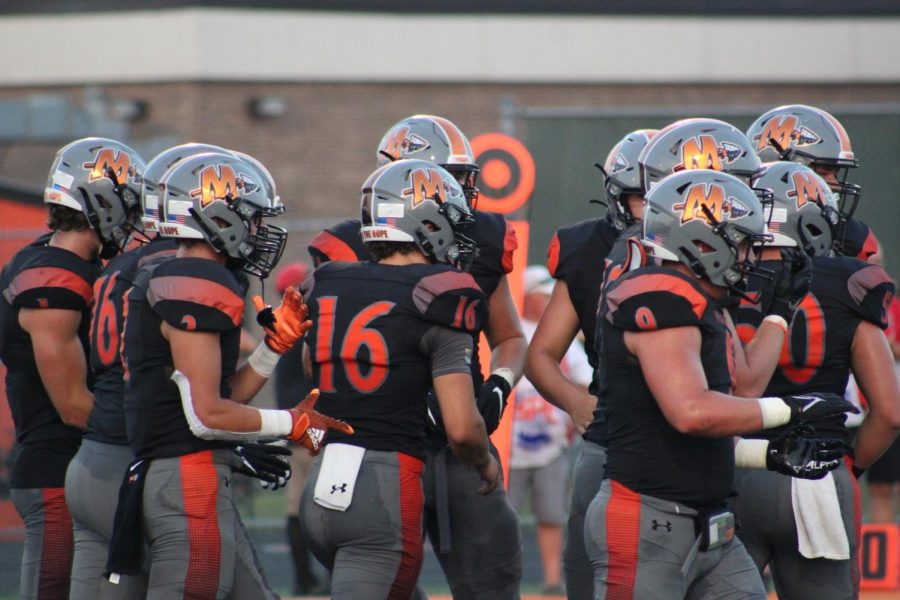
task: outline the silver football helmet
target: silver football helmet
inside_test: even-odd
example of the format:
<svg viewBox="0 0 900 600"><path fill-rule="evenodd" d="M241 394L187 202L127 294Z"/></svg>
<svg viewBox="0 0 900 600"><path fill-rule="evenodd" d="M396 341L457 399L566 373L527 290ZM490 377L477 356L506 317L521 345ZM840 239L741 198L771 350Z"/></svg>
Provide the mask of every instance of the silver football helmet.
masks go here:
<svg viewBox="0 0 900 600"><path fill-rule="evenodd" d="M441 166L453 175L461 186L471 209L475 209L479 192L476 186L479 167L476 163L468 139L455 124L445 118L429 115L415 115L402 120L391 127L383 137L379 144L376 156L378 166L400 159L418 159L433 162Z"/></svg>
<svg viewBox="0 0 900 600"><path fill-rule="evenodd" d="M406 159L388 163L374 171L363 184L361 202L361 235L364 243L383 242L413 242L429 258L465 269L469 267L475 255L475 243L457 232L457 227L472 220L471 213L461 186L449 172L434 163L422 160Z"/></svg>
<svg viewBox="0 0 900 600"><path fill-rule="evenodd" d="M287 233L283 228L265 224L264 219L281 214L285 208L271 196L260 178L258 169L230 153L203 153L178 161L160 178L159 187L163 210L158 230L162 236L189 239L204 239L218 251L233 260L247 273L265 278L278 262L284 249Z"/></svg>
<svg viewBox="0 0 900 600"><path fill-rule="evenodd" d="M757 246L772 239L767 235L763 207L755 193L742 180L726 173L710 170L689 170L674 174L659 182L646 196L647 204L642 225L642 239L649 256L664 260L677 261L687 265L694 274L717 286L724 287L742 296L747 277L757 269L757 263L742 255L742 245Z"/></svg>
<svg viewBox="0 0 900 600"><path fill-rule="evenodd" d="M644 148L658 131L654 129L640 129L627 134L611 150L602 169L605 177L605 187L608 204L608 220L620 231L632 225L635 221L635 215L632 214L625 197L633 194L642 195L638 158Z"/></svg>
<svg viewBox="0 0 900 600"><path fill-rule="evenodd" d="M44 194L45 203L63 206L83 213L91 227L96 231L102 241L101 258L110 258L124 249L134 231L140 208L141 187L145 165L143 158L131 148L120 142L108 138L90 137L71 142L58 151L50 171Z"/></svg>
<svg viewBox="0 0 900 600"><path fill-rule="evenodd" d="M142 207L142 222L145 233L157 232L161 211L160 197L158 187L159 181L166 171L176 163L183 159L197 154L209 152L227 153L228 151L217 146L199 143L186 143L169 148L156 155L148 162L145 170L141 189Z"/></svg>
<svg viewBox="0 0 900 600"><path fill-rule="evenodd" d="M826 182L811 169L801 164L788 162L773 162L764 164L753 180L754 186L772 190L773 204L768 221L768 231L772 237L771 246L786 247L799 247L808 255L814 257L828 255L832 249L834 238L834 228L837 224L836 206Z"/></svg>
<svg viewBox="0 0 900 600"><path fill-rule="evenodd" d="M720 120L704 118L690 118L673 123L658 132L644 148L638 159L640 165L642 188L646 194L666 176L684 170L707 169L725 172L738 177L746 182L761 164L750 142L742 132L733 126Z"/></svg>

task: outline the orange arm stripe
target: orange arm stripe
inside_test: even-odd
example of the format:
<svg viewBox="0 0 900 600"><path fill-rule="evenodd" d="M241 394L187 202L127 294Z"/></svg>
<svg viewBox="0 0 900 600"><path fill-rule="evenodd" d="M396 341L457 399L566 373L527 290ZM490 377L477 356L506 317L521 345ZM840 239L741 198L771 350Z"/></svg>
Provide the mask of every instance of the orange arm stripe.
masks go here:
<svg viewBox="0 0 900 600"><path fill-rule="evenodd" d="M236 327L241 324L244 305L243 299L226 286L209 280L183 276L162 276L151 280L148 292L148 299L152 305L164 300L185 301L207 306L217 309L229 317Z"/></svg>
<svg viewBox="0 0 900 600"><path fill-rule="evenodd" d="M559 260L560 244L558 234L554 234L548 249L548 254L547 267L552 277L557 278L556 271L558 267Z"/></svg>
<svg viewBox="0 0 900 600"><path fill-rule="evenodd" d="M610 314L616 310L620 304L629 298L643 293L654 292L669 292L686 299L691 303L693 312L699 321L707 307L707 298L688 282L675 276L664 274L645 274L624 281L614 289L610 291L607 297L610 307Z"/></svg>
<svg viewBox="0 0 900 600"><path fill-rule="evenodd" d="M17 274L8 287L12 298L30 290L38 288L64 288L82 297L86 304L90 304L92 297L92 286L83 278L69 270L57 267L36 267L26 269Z"/></svg>
<svg viewBox="0 0 900 600"><path fill-rule="evenodd" d="M518 242L515 230L508 221L505 221L506 232L505 232L503 253L502 258L502 267L507 274L512 272L514 264L513 263L513 255L518 246Z"/></svg>
<svg viewBox="0 0 900 600"><path fill-rule="evenodd" d="M880 244L878 240L871 229L869 228L867 236L865 240L861 251L857 258L862 260L866 260L871 256L877 253L880 248Z"/></svg>
<svg viewBox="0 0 900 600"><path fill-rule="evenodd" d="M312 241L310 246L316 249L328 257L329 261L341 261L356 262L360 259L349 245L329 232L322 230Z"/></svg>

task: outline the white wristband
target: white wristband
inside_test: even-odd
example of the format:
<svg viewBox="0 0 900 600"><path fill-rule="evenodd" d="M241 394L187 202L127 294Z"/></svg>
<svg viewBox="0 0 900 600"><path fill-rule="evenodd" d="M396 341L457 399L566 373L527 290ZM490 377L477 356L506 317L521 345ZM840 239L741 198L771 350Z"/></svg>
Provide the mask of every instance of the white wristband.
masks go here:
<svg viewBox="0 0 900 600"><path fill-rule="evenodd" d="M769 441L761 439L738 439L734 449L735 457L735 466L749 468L766 468L767 456Z"/></svg>
<svg viewBox="0 0 900 600"><path fill-rule="evenodd" d="M788 324L785 318L779 315L767 315L763 320L763 322L769 322L777 326L785 333L787 332L788 328Z"/></svg>
<svg viewBox="0 0 900 600"><path fill-rule="evenodd" d="M293 420L290 412L286 410L258 409L260 414L261 424L259 434L263 437L283 437L291 433L293 426Z"/></svg>
<svg viewBox="0 0 900 600"><path fill-rule="evenodd" d="M490 375L496 375L503 378L509 384L510 388L515 387L515 380L514 373L511 369L503 367L504 368L498 368L493 371Z"/></svg>
<svg viewBox="0 0 900 600"><path fill-rule="evenodd" d="M791 409L781 398L775 397L764 397L757 399L761 412L762 420L762 429L767 429L780 426L789 422L791 417Z"/></svg>
<svg viewBox="0 0 900 600"><path fill-rule="evenodd" d="M263 341L248 358L248 362L253 369L260 375L267 378L271 376L277 363L281 356L266 345Z"/></svg>

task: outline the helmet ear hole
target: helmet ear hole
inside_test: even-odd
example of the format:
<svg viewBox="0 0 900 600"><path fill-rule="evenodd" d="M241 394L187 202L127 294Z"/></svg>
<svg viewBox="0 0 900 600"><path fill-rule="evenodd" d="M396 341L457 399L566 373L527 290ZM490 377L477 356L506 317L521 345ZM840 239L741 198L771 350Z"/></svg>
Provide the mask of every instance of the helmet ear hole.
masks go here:
<svg viewBox="0 0 900 600"><path fill-rule="evenodd" d="M692 242L695 247L696 247L700 254L711 254L716 252L716 249L704 241L695 239Z"/></svg>

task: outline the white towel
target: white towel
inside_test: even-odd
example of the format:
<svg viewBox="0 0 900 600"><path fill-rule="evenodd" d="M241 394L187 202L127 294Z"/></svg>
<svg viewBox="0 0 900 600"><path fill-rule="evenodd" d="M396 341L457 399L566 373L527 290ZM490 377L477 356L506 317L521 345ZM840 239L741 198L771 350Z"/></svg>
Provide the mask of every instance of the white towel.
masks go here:
<svg viewBox="0 0 900 600"><path fill-rule="evenodd" d="M318 504L331 510L346 511L351 503L358 473L365 451L362 447L339 443L330 443L325 446L322 460L314 491L314 501Z"/></svg>
<svg viewBox="0 0 900 600"><path fill-rule="evenodd" d="M793 510L798 533L798 541L800 554L807 558L824 558L832 560L848 560L850 556L849 542L843 520L833 476L830 472L823 479L815 480L792 478L791 490Z"/></svg>

